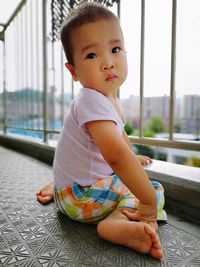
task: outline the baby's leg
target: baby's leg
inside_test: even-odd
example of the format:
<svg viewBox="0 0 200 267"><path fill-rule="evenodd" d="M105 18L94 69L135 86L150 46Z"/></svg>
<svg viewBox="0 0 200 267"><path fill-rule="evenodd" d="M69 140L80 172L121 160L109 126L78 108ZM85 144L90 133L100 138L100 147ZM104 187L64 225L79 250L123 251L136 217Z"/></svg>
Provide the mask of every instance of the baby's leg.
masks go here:
<svg viewBox="0 0 200 267"><path fill-rule="evenodd" d="M153 258L157 259L161 259L163 257L163 253L160 242L155 230L149 225L145 223L140 222L130 221L126 216L121 213L122 208L117 208L119 209L114 210L110 215L101 221L99 223L97 227L98 234L104 239L114 243L126 246L141 253L146 254L150 254ZM134 210L127 209L132 212Z"/></svg>
<svg viewBox="0 0 200 267"><path fill-rule="evenodd" d="M37 199L40 203L45 204L47 204L51 202L52 200L53 202L53 185L54 184L50 183L45 186L41 188L41 190L36 193Z"/></svg>

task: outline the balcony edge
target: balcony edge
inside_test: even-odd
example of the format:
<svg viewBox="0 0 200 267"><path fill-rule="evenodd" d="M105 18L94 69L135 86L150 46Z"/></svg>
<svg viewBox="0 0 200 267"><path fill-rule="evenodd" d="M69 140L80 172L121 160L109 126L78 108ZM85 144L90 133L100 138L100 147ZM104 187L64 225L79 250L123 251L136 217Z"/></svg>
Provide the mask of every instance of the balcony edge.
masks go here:
<svg viewBox="0 0 200 267"><path fill-rule="evenodd" d="M180 165L172 163L155 160L153 160L153 164L149 165L145 169L149 176L151 180L155 180L161 183L165 189L166 203L166 210L188 221L196 223L200 223L200 212L199 214L200 206L200 169L198 168ZM54 156L55 148L34 139L26 139L16 136L0 134L0 145L27 155L37 159L48 164L48 165L52 165Z"/></svg>

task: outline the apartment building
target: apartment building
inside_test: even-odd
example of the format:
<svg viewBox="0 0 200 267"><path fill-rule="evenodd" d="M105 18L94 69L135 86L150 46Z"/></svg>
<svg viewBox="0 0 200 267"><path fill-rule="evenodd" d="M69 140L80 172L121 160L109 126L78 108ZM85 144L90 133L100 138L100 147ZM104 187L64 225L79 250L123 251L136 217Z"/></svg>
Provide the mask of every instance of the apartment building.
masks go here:
<svg viewBox="0 0 200 267"><path fill-rule="evenodd" d="M200 95L185 95L175 99L174 116L174 123L178 123L180 126L180 132L185 133L196 134L200 129ZM169 120L169 116L170 100L169 96L160 96L156 97L144 97L143 103L143 126L145 129L148 125L149 120L153 117L157 116L162 118L165 127L168 128ZM137 128L139 121L139 96L130 96L130 97L121 101L122 109L123 109L126 120L132 123Z"/></svg>

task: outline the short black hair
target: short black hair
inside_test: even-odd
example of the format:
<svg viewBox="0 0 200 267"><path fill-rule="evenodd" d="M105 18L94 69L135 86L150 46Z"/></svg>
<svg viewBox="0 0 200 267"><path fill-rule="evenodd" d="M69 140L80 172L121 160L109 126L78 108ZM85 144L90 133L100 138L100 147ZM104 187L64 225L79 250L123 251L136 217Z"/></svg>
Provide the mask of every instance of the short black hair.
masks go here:
<svg viewBox="0 0 200 267"><path fill-rule="evenodd" d="M114 14L109 10L102 5L101 4L85 2L84 3L80 5L76 8L72 9L69 14L64 21L61 27L60 36L63 47L66 57L67 60L69 64L73 65L73 49L71 39L71 34L73 30L82 25L89 23L94 22L105 19L111 20L112 19L118 20L117 16Z"/></svg>

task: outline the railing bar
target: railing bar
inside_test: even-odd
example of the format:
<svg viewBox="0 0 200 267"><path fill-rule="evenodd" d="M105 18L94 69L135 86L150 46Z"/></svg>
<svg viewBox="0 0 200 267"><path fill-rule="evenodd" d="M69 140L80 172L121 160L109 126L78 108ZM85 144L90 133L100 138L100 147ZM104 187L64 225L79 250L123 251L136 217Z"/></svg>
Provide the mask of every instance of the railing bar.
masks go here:
<svg viewBox="0 0 200 267"><path fill-rule="evenodd" d="M3 108L4 114L3 118L4 124L3 130L4 128L4 134L8 133L7 132L7 98L6 81L6 44L5 46L6 39L4 35L3 48ZM5 36L5 33L4 34Z"/></svg>
<svg viewBox="0 0 200 267"><path fill-rule="evenodd" d="M174 115L175 89L175 80L176 62L176 26L177 8L177 0L173 0L172 3L172 27L171 46L171 71L170 90L170 101L169 120L169 140L173 140L173 133Z"/></svg>
<svg viewBox="0 0 200 267"><path fill-rule="evenodd" d="M54 42L52 42L51 45L51 59L52 57L51 64L51 71L52 79L52 83L50 87L50 98L51 108L49 109L50 119L49 117L50 121L50 127L53 129L55 129L55 55L54 51L55 49Z"/></svg>
<svg viewBox="0 0 200 267"><path fill-rule="evenodd" d="M74 82L72 78L71 79L71 100L75 99L74 98Z"/></svg>
<svg viewBox="0 0 200 267"><path fill-rule="evenodd" d="M26 114L28 114L28 103L26 103L27 101L27 90L28 86L27 82L28 82L27 80L29 73L27 70L28 68L28 58L27 60L28 54L27 50L28 46L28 39L26 34L27 30L26 13L26 5L24 9L22 9L22 10L24 17L24 26L23 24L24 30L24 63L24 67L23 71L24 79L24 93L23 91L24 97L24 108L23 119L25 127L29 126L28 125L26 119Z"/></svg>
<svg viewBox="0 0 200 267"><path fill-rule="evenodd" d="M23 121L24 111L24 90L23 92L24 88L24 72L25 68L24 61L24 46L25 38L24 33L24 29L23 25L24 26L23 10L22 8L21 15L21 54L22 68L21 72L22 82L21 92L22 100L22 104L21 113L22 111L21 117L22 123L21 123L25 128L24 119Z"/></svg>
<svg viewBox="0 0 200 267"><path fill-rule="evenodd" d="M16 91L16 72L15 74L16 66L16 41L15 44L13 46L14 53L13 60L13 71L14 69L13 73L14 71L13 79L15 82L13 88L14 91ZM13 124L16 125L17 112L16 111L16 94L13 98L13 105L15 112L13 116L14 120ZM14 20L12 24L12 32L14 39L16 36L16 29L15 31L16 25L16 20Z"/></svg>
<svg viewBox="0 0 200 267"><path fill-rule="evenodd" d="M22 90L21 94L22 98L22 111L21 109L22 113L21 115L22 123L23 127L26 127L25 120L24 121L25 107L25 74L24 76L25 70L25 40L26 42L25 37L25 29L24 24L25 26L24 15L24 9L22 9L21 14L22 12L22 17L21 24L22 34L21 38L22 42L22 55L21 53L22 61L22 85L21 90Z"/></svg>
<svg viewBox="0 0 200 267"><path fill-rule="evenodd" d="M44 139L45 144L48 140L48 138L47 133L46 135L47 125L47 89L48 85L47 78L47 30L46 19L47 13L46 15L47 4L46 0L43 0L42 3L42 42L43 48L42 46L43 56L43 86L42 84L43 92L43 121Z"/></svg>
<svg viewBox="0 0 200 267"><path fill-rule="evenodd" d="M16 59L15 64L15 70L17 74L17 70L19 73L19 24L18 15L15 19L15 38L16 42L15 49L16 47L15 52L16 50L15 55ZM20 106L18 102L19 101L16 96L16 104L15 102L16 113L17 119L16 117L15 127L18 123L18 120L20 115L19 112L19 106ZM19 75L15 75L16 91L20 90L19 89Z"/></svg>
<svg viewBox="0 0 200 267"><path fill-rule="evenodd" d="M30 34L28 30L28 9L27 4L28 6L29 1L28 1L23 10L24 12L25 22L24 29L25 37L24 35L25 43L24 47L25 55L25 59L24 57L25 62L24 67L25 88L24 97L25 97L25 101L24 106L25 104L24 122L26 127L29 127L29 123L28 119L29 113L29 103L30 97L28 92L29 88L30 80L30 67L29 50Z"/></svg>
<svg viewBox="0 0 200 267"><path fill-rule="evenodd" d="M38 39L39 31L39 17L38 15L39 11L38 0L36 0L36 17L35 21L36 25L36 62L35 66L36 70L36 82L37 96L36 96L38 101L37 102L37 128L40 128L40 117L42 117L40 106L40 73L40 65L39 48L39 37Z"/></svg>
<svg viewBox="0 0 200 267"><path fill-rule="evenodd" d="M117 14L119 21L121 18L121 1L119 0L117 3Z"/></svg>
<svg viewBox="0 0 200 267"><path fill-rule="evenodd" d="M120 0L119 1L118 3L117 1L117 16L120 22L121 18L121 4ZM117 91L117 96L120 100L120 87Z"/></svg>
<svg viewBox="0 0 200 267"><path fill-rule="evenodd" d="M153 146L165 147L172 148L183 149L187 150L200 151L200 142L194 141L186 141L172 140L168 140L147 138L140 138L129 136L129 139L132 144L137 144Z"/></svg>
<svg viewBox="0 0 200 267"><path fill-rule="evenodd" d="M18 51L19 55L18 53L18 60L19 76L18 74L19 80L19 86L17 91L19 96L20 93L20 90L22 82L22 68L21 51L22 48L21 43L21 38L22 40L21 35L21 13L19 13L18 16L18 47L19 45ZM17 99L19 110L19 116L18 123L16 124L21 125L21 109L22 107L21 102L21 98L18 97L18 101Z"/></svg>
<svg viewBox="0 0 200 267"><path fill-rule="evenodd" d="M30 23L30 64L30 79L31 89L33 90L31 94L30 93L31 99L31 127L34 128L34 112L35 114L34 108L35 98L34 89L35 91L34 84L34 62L35 62L33 54L33 33L34 35L33 26L33 7L32 0L30 0L29 3L30 3L29 5Z"/></svg>
<svg viewBox="0 0 200 267"><path fill-rule="evenodd" d="M63 59L63 49L62 46L60 50L61 56L61 119L63 124L64 118L64 103L65 105L64 98L64 73L62 72L64 72L63 68L64 70Z"/></svg>
<svg viewBox="0 0 200 267"><path fill-rule="evenodd" d="M21 10L20 17L20 49L21 47L20 52L20 60L21 64L20 64L21 66L20 71L21 69L20 82L19 98L20 100L20 126L23 126L23 118L22 120L23 114L23 97L22 93L23 85L23 31L22 24L23 26L22 17L22 12Z"/></svg>
<svg viewBox="0 0 200 267"><path fill-rule="evenodd" d="M38 129L26 127L14 127L11 125L7 125L7 127L5 128L9 129L24 130L31 131L42 132L45 130L42 128ZM60 134L60 131L56 130L47 130L44 132L49 133L53 133Z"/></svg>
<svg viewBox="0 0 200 267"><path fill-rule="evenodd" d="M13 20L17 15L22 8L24 4L25 4L27 0L21 0L19 4L14 11L11 16L6 23L5 25L4 23L4 33L8 27Z"/></svg>
<svg viewBox="0 0 200 267"><path fill-rule="evenodd" d="M141 32L140 49L140 112L139 129L139 137L142 138L143 134L143 122L142 124L143 118L143 107L144 89L144 60L145 42L145 0L142 0L141 3Z"/></svg>
<svg viewBox="0 0 200 267"><path fill-rule="evenodd" d="M22 67L23 69L22 64L22 36L21 19L22 15L23 14L19 13L18 18L18 35L19 39L18 37L19 50L18 50L19 52L18 61L19 59L18 63L20 72L19 70L19 86L18 91L19 97L21 93L22 92L20 92L22 88ZM20 97L18 98L19 112L19 118L18 125L22 125L22 100L24 100Z"/></svg>
<svg viewBox="0 0 200 267"><path fill-rule="evenodd" d="M186 141L172 140L172 141L160 139L145 138L139 139L141 138L129 136L130 141L132 144L136 144L154 146L163 147L181 149L195 151L199 151L200 149L200 142L194 141ZM10 129L21 129L29 131L43 132L45 130L41 129L29 128L27 126L26 128L22 127L14 127L7 125L7 128ZM52 130L46 130L46 133L60 134L60 131Z"/></svg>

